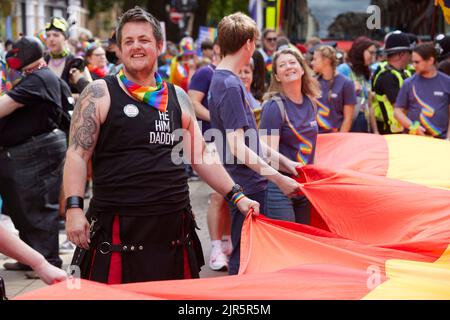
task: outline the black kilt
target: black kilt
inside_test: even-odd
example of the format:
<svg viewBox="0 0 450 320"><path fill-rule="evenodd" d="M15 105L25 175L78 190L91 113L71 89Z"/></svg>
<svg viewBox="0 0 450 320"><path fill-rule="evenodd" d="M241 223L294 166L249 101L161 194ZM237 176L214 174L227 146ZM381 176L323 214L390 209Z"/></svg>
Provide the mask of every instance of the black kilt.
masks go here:
<svg viewBox="0 0 450 320"><path fill-rule="evenodd" d="M90 223L96 219L91 231L91 242L89 251L77 247L71 264L80 267L81 278L104 283L108 283L108 276L112 251L121 252L122 268L122 283L144 282L148 281L185 279L185 249L188 257L191 278L198 278L200 269L204 264L204 259L201 244L195 230L197 227L190 206L182 211L164 215L134 216L99 212L91 205L86 215ZM119 215L120 236L121 246L109 246L112 242L112 228L115 215Z"/></svg>

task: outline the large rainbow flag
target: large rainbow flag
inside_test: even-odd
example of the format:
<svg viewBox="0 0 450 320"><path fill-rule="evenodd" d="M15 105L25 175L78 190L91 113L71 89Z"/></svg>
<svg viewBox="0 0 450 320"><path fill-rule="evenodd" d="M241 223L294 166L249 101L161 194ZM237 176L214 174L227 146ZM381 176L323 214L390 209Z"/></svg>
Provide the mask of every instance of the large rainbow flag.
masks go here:
<svg viewBox="0 0 450 320"><path fill-rule="evenodd" d="M309 226L248 215L243 226L241 245L241 267L238 275L204 279L150 282L108 286L81 280L80 290L70 290L65 282L22 295L18 299L221 299L243 300L333 299L450 299L450 142L437 139L403 135L381 136L365 134L335 134L319 135L317 150L316 164L300 167L298 180L302 185L301 189L314 206L318 223Z"/></svg>

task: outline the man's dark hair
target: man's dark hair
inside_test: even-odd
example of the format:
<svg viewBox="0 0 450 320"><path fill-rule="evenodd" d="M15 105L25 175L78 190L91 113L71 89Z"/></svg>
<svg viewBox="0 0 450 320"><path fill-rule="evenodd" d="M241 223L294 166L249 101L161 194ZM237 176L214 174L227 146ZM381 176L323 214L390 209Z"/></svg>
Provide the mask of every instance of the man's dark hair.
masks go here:
<svg viewBox="0 0 450 320"><path fill-rule="evenodd" d="M420 55L423 60L428 60L432 58L434 59L434 64L436 64L437 60L437 51L434 44L431 42L427 42L429 43L424 43L414 48L413 51L414 52Z"/></svg>
<svg viewBox="0 0 450 320"><path fill-rule="evenodd" d="M211 40L207 39L205 40L201 43L201 50L204 50L211 49L212 51L214 43Z"/></svg>
<svg viewBox="0 0 450 320"><path fill-rule="evenodd" d="M151 14L139 6L135 6L135 7L127 11L120 17L116 31L117 41L118 46L121 48L122 36L122 31L123 27L126 23L133 22L147 22L152 26L153 30L153 34L157 42L159 43L163 41L163 36L161 26L159 21Z"/></svg>
<svg viewBox="0 0 450 320"><path fill-rule="evenodd" d="M276 33L276 30L271 28L270 28L263 30L262 35L263 38L266 38L267 34L270 33Z"/></svg>

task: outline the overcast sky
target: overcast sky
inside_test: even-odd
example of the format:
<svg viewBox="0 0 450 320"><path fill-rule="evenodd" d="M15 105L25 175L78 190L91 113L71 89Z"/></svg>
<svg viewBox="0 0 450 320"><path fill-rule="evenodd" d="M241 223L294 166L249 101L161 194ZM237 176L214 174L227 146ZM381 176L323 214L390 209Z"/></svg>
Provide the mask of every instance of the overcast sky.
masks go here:
<svg viewBox="0 0 450 320"><path fill-rule="evenodd" d="M319 37L326 37L328 34L328 27L334 20L334 19L338 14L349 11L360 12L366 12L367 8L370 4L370 0L308 0L308 5L311 10L313 14L319 22L320 26L320 30Z"/></svg>

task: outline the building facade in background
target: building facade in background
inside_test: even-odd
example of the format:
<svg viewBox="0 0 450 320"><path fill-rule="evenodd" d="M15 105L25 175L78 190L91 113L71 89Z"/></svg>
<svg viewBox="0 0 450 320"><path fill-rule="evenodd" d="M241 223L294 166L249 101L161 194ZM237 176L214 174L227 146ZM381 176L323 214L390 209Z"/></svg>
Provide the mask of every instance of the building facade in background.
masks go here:
<svg viewBox="0 0 450 320"><path fill-rule="evenodd" d="M308 7L308 0L249 0L249 13L256 22L260 30L271 28L283 33L290 38L291 41L296 42L304 41L310 37L318 34L319 24Z"/></svg>
<svg viewBox="0 0 450 320"><path fill-rule="evenodd" d="M450 24L446 23L440 6L434 6L436 0L417 0L413 1L395 0L372 0L370 4L380 6L381 14L381 27L386 31L399 30L425 36L433 34L432 30L433 24L433 13L435 13L434 34L450 32Z"/></svg>
<svg viewBox="0 0 450 320"><path fill-rule="evenodd" d="M66 18L70 22L77 26L83 27L87 26L88 12L85 8L84 0L67 0L63 1L59 0L0 0L1 7L0 18L0 26L1 24L0 35L0 39L16 39L20 34L29 35L34 35L44 28L45 23L52 17L57 16Z"/></svg>

